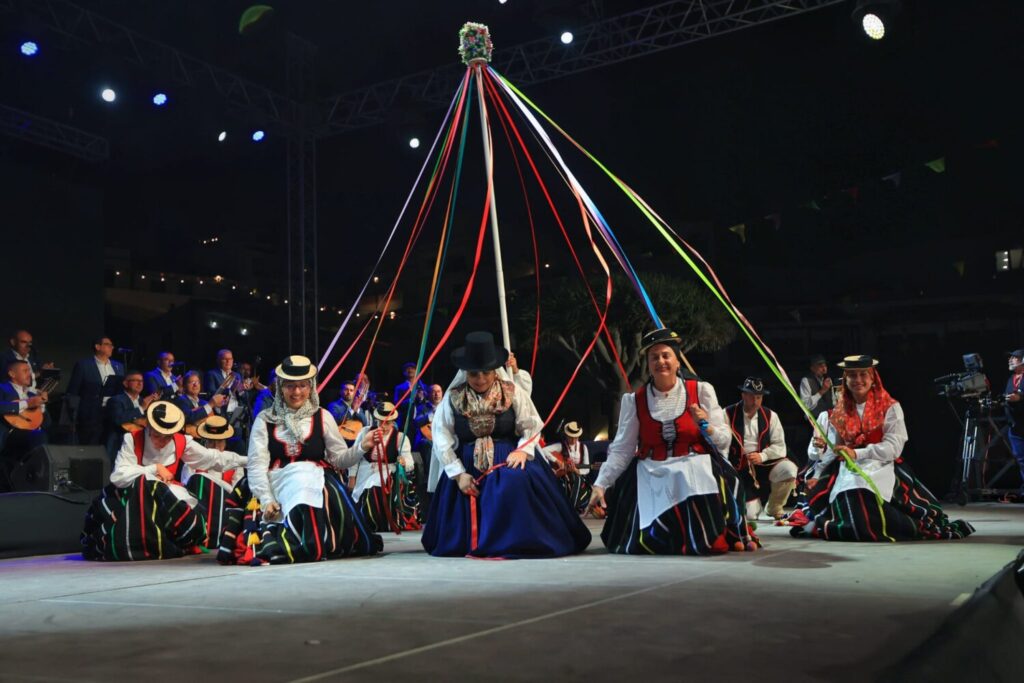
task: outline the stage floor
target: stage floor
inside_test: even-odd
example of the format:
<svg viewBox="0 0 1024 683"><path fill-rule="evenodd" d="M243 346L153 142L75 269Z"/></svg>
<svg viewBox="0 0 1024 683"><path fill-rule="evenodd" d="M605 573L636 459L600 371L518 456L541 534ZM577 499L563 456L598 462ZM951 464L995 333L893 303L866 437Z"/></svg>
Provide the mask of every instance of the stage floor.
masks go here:
<svg viewBox="0 0 1024 683"><path fill-rule="evenodd" d="M219 567L212 554L168 561L114 564L86 563L77 556L48 556L0 561L0 681L216 680L220 681L393 680L410 676L422 680L753 680L758 681L865 680L922 641L983 582L1016 557L1024 544L1024 505L978 504L946 511L975 525L977 533L965 541L893 544L847 544L791 539L786 528L760 527L765 550L711 558L624 557L606 554L597 537L599 524L589 521L596 538L586 554L566 559L500 562L433 558L422 552L418 533L385 536L385 556L276 567Z"/></svg>

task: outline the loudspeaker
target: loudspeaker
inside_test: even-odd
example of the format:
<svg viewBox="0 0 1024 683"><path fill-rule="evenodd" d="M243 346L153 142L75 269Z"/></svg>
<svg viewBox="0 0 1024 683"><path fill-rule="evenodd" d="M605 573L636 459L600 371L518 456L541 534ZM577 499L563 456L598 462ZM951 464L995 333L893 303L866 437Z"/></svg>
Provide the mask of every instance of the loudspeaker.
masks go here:
<svg viewBox="0 0 1024 683"><path fill-rule="evenodd" d="M98 491L109 483L110 471L110 463L105 447L99 446L48 445L37 446L30 452L23 462L10 472L11 483L14 491L40 491L53 493L82 490Z"/></svg>

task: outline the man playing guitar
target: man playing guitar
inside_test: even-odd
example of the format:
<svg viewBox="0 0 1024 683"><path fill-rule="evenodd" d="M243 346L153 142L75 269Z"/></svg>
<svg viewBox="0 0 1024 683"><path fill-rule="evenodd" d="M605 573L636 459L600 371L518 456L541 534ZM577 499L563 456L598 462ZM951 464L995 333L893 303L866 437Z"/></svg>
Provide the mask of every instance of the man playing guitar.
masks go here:
<svg viewBox="0 0 1024 683"><path fill-rule="evenodd" d="M7 370L8 381L0 385L0 413L5 417L0 423L0 491L8 488L9 473L19 465L22 458L34 448L47 442L46 429L49 425L49 417L44 410L49 394L45 391L36 392L32 390L33 374L30 364L22 360L10 361Z"/></svg>

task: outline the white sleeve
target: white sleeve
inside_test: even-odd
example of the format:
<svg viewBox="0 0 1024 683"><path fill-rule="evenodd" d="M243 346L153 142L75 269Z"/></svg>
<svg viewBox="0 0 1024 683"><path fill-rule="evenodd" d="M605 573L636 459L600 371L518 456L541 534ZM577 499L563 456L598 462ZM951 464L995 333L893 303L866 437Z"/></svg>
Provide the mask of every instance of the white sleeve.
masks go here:
<svg viewBox="0 0 1024 683"><path fill-rule="evenodd" d="M561 450L561 445L558 441L547 445L541 449L541 451L545 459L549 462L554 462L555 460L553 453Z"/></svg>
<svg viewBox="0 0 1024 683"><path fill-rule="evenodd" d="M246 466L249 486L252 493L263 506L276 502L271 487L268 474L270 455L268 445L268 423L264 420L257 417L253 422L248 450L248 457Z"/></svg>
<svg viewBox="0 0 1024 683"><path fill-rule="evenodd" d="M908 439L903 412L900 404L896 403L887 410L883 426L883 438L881 442L856 449L857 459L873 460L884 463L894 462L901 454Z"/></svg>
<svg viewBox="0 0 1024 683"><path fill-rule="evenodd" d="M800 380L799 394L802 401L809 410L813 413L816 407L819 403L822 397L817 393L812 391L809 379L805 377Z"/></svg>
<svg viewBox="0 0 1024 683"><path fill-rule="evenodd" d="M435 412L432 424L433 447L432 452L442 465L447 476L452 479L465 472L465 468L455 452L456 438L454 432L454 412L451 402L450 395L446 394Z"/></svg>
<svg viewBox="0 0 1024 683"><path fill-rule="evenodd" d="M147 475L156 476L156 464L142 466L138 464L138 459L135 453L134 438L131 433L125 433L121 446L116 456L114 466L110 476L110 482L118 488L127 488L137 477Z"/></svg>
<svg viewBox="0 0 1024 683"><path fill-rule="evenodd" d="M526 397L532 397L532 392L533 380L529 372L521 369L512 375L512 380L516 385L518 389L525 393Z"/></svg>
<svg viewBox="0 0 1024 683"><path fill-rule="evenodd" d="M245 467L247 463L247 458L232 451L221 451L203 446L191 437L186 435L186 443L182 458L187 465L193 470L205 470L222 471L240 467Z"/></svg>
<svg viewBox="0 0 1024 683"><path fill-rule="evenodd" d="M809 478L819 478L825 469L836 457L833 451L827 445L822 453L819 448L815 447L813 441L814 437L819 435L817 430L814 430L807 451L808 459L809 463L813 465L813 469L808 475ZM817 418L817 423L825 434L830 442L834 443L836 438L836 432L829 419L829 415L827 411L822 411Z"/></svg>
<svg viewBox="0 0 1024 683"><path fill-rule="evenodd" d="M770 410L769 441L770 445L763 450L762 454L765 461L770 461L785 458L787 452L783 428L778 414Z"/></svg>
<svg viewBox="0 0 1024 683"><path fill-rule="evenodd" d="M367 427L362 428L350 448L341 435L336 422L331 414L325 409L320 409L323 425L323 436L325 444L326 458L330 464L339 469L346 469L357 465L362 459L365 452L362 447L362 442Z"/></svg>
<svg viewBox="0 0 1024 683"><path fill-rule="evenodd" d="M712 385L707 382L699 381L697 386L699 403L708 414L708 424L714 429L710 439L723 458L728 458L728 450L733 437L731 430L728 425L724 409L718 403L716 393Z"/></svg>
<svg viewBox="0 0 1024 683"><path fill-rule="evenodd" d="M543 426L543 421L529 395L517 388L513 393L512 408L516 417L516 430L520 437L517 448L523 448L528 442L536 442L535 438L539 435ZM532 459L536 444L526 451L529 458Z"/></svg>
<svg viewBox="0 0 1024 683"><path fill-rule="evenodd" d="M623 395L620 405L620 411L618 425L615 438L608 446L606 460L600 469L595 485L604 488L611 486L626 469L636 454L640 426L636 413L635 396L632 392Z"/></svg>

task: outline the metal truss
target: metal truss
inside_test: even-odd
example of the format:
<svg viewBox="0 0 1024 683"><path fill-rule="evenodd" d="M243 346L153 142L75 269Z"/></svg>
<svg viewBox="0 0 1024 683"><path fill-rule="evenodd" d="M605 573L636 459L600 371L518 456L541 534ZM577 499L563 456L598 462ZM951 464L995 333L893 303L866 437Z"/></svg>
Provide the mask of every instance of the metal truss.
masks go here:
<svg viewBox="0 0 1024 683"><path fill-rule="evenodd" d="M847 0L675 0L589 24L574 30L574 42L564 46L557 36L535 40L508 48L496 47L494 67L519 86L529 86L572 74L633 59L676 47L841 3ZM448 104L465 68L455 64L386 81L334 96L320 103L324 119L320 134L338 133L383 123L387 113L396 103L412 100L439 107Z"/></svg>
<svg viewBox="0 0 1024 683"><path fill-rule="evenodd" d="M69 154L90 162L100 162L109 159L109 144L106 139L67 125L4 105L0 105L0 132L38 145Z"/></svg>
<svg viewBox="0 0 1024 683"><path fill-rule="evenodd" d="M290 100L266 87L245 79L141 34L129 28L65 0L19 0L24 17L44 27L73 46L101 46L126 61L162 75L172 82L186 86L212 89L234 107L257 112L266 117L269 124L290 129L294 124L290 117L293 111Z"/></svg>

